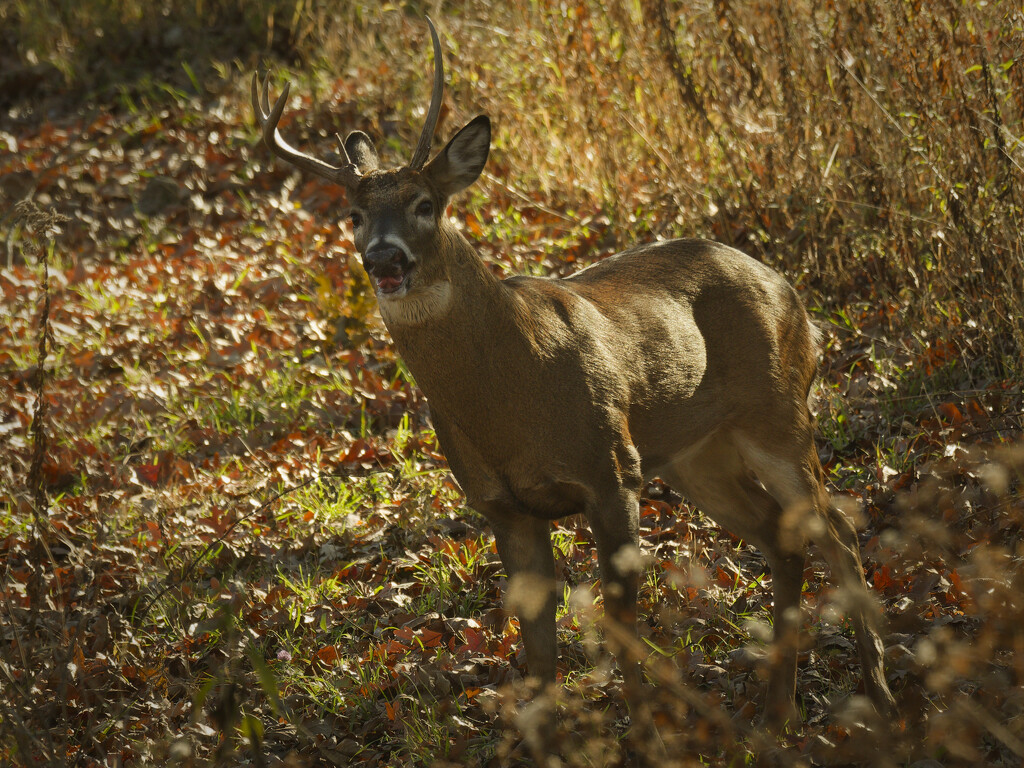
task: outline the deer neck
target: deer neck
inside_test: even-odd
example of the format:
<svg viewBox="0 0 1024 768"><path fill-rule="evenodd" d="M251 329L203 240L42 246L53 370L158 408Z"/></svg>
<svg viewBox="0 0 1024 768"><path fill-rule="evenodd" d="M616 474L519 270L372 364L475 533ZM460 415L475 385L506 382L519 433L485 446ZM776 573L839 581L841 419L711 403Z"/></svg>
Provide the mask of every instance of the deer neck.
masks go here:
<svg viewBox="0 0 1024 768"><path fill-rule="evenodd" d="M416 309L393 306L381 306L381 313L399 352L434 408L474 395L465 388L472 383L509 374L495 367L495 352L500 349L503 361L517 357L517 351L523 347L519 306L514 296L502 282L493 275L473 247L458 233L451 232L445 244L454 253L447 281L439 281L421 290L419 296L407 296L402 301L414 300Z"/></svg>

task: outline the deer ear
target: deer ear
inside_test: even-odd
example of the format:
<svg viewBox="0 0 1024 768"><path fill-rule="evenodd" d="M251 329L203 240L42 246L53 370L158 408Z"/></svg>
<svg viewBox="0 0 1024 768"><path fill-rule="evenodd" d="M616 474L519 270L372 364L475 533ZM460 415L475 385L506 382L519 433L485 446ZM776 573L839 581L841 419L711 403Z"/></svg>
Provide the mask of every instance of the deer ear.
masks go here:
<svg viewBox="0 0 1024 768"><path fill-rule="evenodd" d="M377 153L368 135L361 131L354 131L349 134L344 143L344 147L351 162L355 164L361 174L365 174L378 168L379 162Z"/></svg>
<svg viewBox="0 0 1024 768"><path fill-rule="evenodd" d="M489 153L490 139L490 121L486 115L480 115L472 120L455 135L444 148L427 166L424 171L443 194L448 197L466 188L478 178L483 169Z"/></svg>

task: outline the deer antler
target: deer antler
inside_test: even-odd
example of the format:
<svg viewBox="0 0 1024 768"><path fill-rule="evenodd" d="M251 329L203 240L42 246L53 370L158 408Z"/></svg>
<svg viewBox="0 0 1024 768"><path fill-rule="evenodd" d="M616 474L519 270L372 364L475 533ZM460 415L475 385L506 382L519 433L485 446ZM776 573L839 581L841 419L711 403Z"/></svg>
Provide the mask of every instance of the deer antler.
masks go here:
<svg viewBox="0 0 1024 768"><path fill-rule="evenodd" d="M271 151L279 157L301 169L314 173L334 183L347 187L355 186L359 181L360 173L348 156L342 144L341 149L345 162L343 166L334 166L306 154L289 145L282 137L277 127L284 110L291 84L287 84L271 110L269 103L268 83L269 72L263 81L261 94L258 90L258 76L254 73L251 86L252 103L259 124L262 130L264 142Z"/></svg>
<svg viewBox="0 0 1024 768"><path fill-rule="evenodd" d="M443 95L444 75L442 51L438 36L430 18L426 17L432 40L434 56L434 73L432 95L426 119L414 153L408 167L414 170L420 170L428 159L433 137L436 127Z"/></svg>

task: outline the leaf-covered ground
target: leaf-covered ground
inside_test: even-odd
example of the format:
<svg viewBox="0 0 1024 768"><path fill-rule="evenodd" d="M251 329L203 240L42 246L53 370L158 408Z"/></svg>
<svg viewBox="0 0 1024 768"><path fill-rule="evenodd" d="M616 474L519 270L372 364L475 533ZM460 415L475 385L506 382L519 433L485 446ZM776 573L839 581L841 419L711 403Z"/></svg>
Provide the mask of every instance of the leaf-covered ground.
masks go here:
<svg viewBox="0 0 1024 768"><path fill-rule="evenodd" d="M600 607L595 551L584 522L571 518L552 526L559 576L566 588L559 621L563 691L553 732L514 686L523 664L516 620L500 608L504 577L489 532L460 496L430 429L427 404L392 349L341 218L342 193L273 161L258 145L241 79L218 96L190 97L178 92L120 111L70 109L43 119L9 120L1 137L12 151L0 156L6 253L0 253L0 763L26 764L505 765L532 759L542 764L612 765L642 758L651 746L626 735L628 719L616 675L593 626ZM822 457L834 488L860 522L868 580L885 613L888 674L903 716L887 733L869 725L859 698L855 648L817 552L807 560L804 602L809 633L797 685L805 723L777 742L753 726L762 705L772 581L761 556L657 483L646 489L640 538L651 563L641 593L641 650L656 686L651 708L674 764L741 764L757 758L792 765L869 761L875 764L1019 765L1024 753L1022 521L1021 387L966 368L954 338L921 345L885 300L826 307L807 295L827 338L819 399ZM511 169L499 165L490 180L451 211L497 271L566 274L613 251L625 225L599 208L523 192L502 182ZM346 78L331 82L326 101L343 119L358 95ZM307 97L295 96L286 132L314 114ZM40 333L50 333L40 375Z"/></svg>

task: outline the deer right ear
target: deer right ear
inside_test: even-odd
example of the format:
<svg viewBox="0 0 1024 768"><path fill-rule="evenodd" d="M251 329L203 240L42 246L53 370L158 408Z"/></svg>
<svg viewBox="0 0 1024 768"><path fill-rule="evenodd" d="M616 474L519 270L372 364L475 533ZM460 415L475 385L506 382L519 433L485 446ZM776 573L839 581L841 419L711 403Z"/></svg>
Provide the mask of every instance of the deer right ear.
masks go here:
<svg viewBox="0 0 1024 768"><path fill-rule="evenodd" d="M349 134L344 143L344 147L349 159L357 168L361 174L365 174L378 168L379 160L377 153L369 136L361 131L354 131Z"/></svg>
<svg viewBox="0 0 1024 768"><path fill-rule="evenodd" d="M471 185L480 175L488 157L490 144L490 121L486 115L480 115L472 120L455 135L444 148L427 166L424 171L445 196L449 197Z"/></svg>

